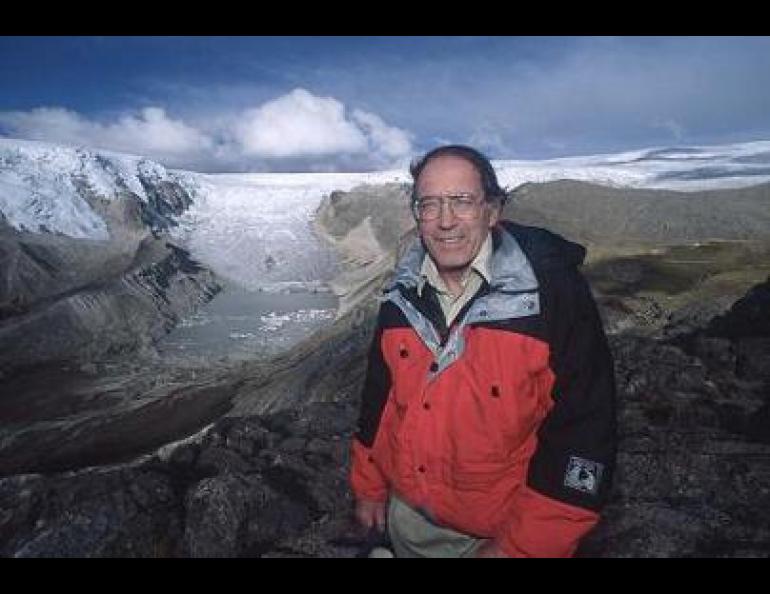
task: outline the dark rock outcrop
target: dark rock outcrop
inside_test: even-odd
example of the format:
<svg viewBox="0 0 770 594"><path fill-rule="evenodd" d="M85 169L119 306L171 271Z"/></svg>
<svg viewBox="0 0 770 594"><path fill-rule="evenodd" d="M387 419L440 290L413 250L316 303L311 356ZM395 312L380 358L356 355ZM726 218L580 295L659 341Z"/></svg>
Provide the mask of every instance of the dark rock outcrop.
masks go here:
<svg viewBox="0 0 770 594"><path fill-rule="evenodd" d="M174 542L173 535L180 532L180 518L172 484L168 477L151 469L129 467L111 470L98 470L73 476L64 475L46 479L37 475L20 475L0 480L0 549L4 556L29 557L126 557L167 556Z"/></svg>
<svg viewBox="0 0 770 594"><path fill-rule="evenodd" d="M619 396L619 423L621 440L614 497L597 529L582 543L581 554L587 556L767 557L770 553L770 517L765 513L770 505L770 371L767 347L770 337L765 325L770 313L767 282L753 288L724 315L716 317L705 327L667 342L644 337L612 336Z"/></svg>
<svg viewBox="0 0 770 594"><path fill-rule="evenodd" d="M351 404L323 403L269 416L222 419L197 440L180 444L139 462L123 466L90 469L55 475L17 475L0 479L0 555L30 557L157 556L227 557L250 556L352 556L356 551L354 544L334 544L334 540L354 532L349 512L351 504L345 483L349 440L356 413Z"/></svg>

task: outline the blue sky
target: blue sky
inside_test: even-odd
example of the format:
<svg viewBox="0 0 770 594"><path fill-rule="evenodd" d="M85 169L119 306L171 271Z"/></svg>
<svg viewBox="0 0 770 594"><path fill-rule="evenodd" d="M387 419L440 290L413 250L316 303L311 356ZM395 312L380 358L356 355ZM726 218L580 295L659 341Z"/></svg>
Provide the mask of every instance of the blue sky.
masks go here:
<svg viewBox="0 0 770 594"><path fill-rule="evenodd" d="M494 158L536 159L663 146L702 145L770 139L770 37L435 37L0 37L0 135L41 140L148 155L170 166L206 171L365 170L399 166L423 150L447 141L474 144Z"/></svg>

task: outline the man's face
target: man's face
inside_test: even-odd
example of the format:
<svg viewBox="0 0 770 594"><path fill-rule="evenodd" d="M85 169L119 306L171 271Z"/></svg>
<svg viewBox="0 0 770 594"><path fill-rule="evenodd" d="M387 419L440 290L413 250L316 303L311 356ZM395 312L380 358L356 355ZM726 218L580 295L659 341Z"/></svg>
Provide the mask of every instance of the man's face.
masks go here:
<svg viewBox="0 0 770 594"><path fill-rule="evenodd" d="M464 273L480 250L490 228L496 224L499 216L499 207L484 200L481 178L478 172L470 162L462 158L453 156L442 156L430 160L419 176L416 187L418 200L427 197L437 197L461 194L471 194L475 200L482 204L475 210L473 218L458 218L449 205L447 199L443 199L438 217L431 220L417 220L421 237L427 250L434 261L440 273Z"/></svg>

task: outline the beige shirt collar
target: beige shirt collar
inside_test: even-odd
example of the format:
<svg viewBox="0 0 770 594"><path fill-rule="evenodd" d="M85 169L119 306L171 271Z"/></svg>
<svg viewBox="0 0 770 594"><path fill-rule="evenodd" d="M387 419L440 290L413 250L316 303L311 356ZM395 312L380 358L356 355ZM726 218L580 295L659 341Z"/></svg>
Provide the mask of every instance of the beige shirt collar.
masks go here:
<svg viewBox="0 0 770 594"><path fill-rule="evenodd" d="M469 268L461 282L464 289L467 285L471 275L474 271L484 280L490 283L490 274L489 269L491 264L492 248L492 237L489 231L478 253L472 262ZM435 263L427 251L423 260L420 273L421 277L417 289L419 297L422 297L422 293L425 283L430 283L439 293L450 294L443 280L440 276Z"/></svg>

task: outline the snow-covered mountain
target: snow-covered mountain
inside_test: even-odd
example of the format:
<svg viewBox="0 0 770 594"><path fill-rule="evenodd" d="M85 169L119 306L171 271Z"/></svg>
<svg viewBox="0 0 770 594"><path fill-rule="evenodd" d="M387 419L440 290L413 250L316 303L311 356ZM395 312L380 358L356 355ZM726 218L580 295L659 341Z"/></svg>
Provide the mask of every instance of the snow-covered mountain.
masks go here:
<svg viewBox="0 0 770 594"><path fill-rule="evenodd" d="M93 207L95 196L107 201L128 191L146 203L151 200L151 189L167 181L183 188L193 201L182 215L167 213L179 226L171 231L201 262L245 287L265 289L295 282L310 284L327 280L333 273L334 257L317 244L309 225L322 198L335 190L349 190L360 184L409 183L407 170L364 173L303 173L205 174L170 170L143 157L64 147L41 142L0 139L0 216L16 229L56 233L78 238L108 239L109 226ZM686 191L747 186L770 181L770 140L730 145L668 148L662 147L612 154L534 161L495 161L501 184L511 189L523 183L571 179L618 187L672 189Z"/></svg>
<svg viewBox="0 0 770 594"><path fill-rule="evenodd" d="M230 174L208 175L182 171L171 171L159 164L138 156L66 147L40 142L0 138L0 218L17 230L58 234L80 239L110 240L109 222L98 211L99 204L115 202L118 197L131 194L157 219L161 214L179 226L174 231L174 238L191 249L194 257L224 277L250 289L274 288L297 283L304 285L325 281L334 272L333 256L318 245L310 230L310 221L322 197L335 190L346 190L363 183L377 184L406 179L407 172L386 172L346 174ZM192 200L184 213L170 211L167 205L154 199L163 184L183 189Z"/></svg>
<svg viewBox="0 0 770 594"><path fill-rule="evenodd" d="M409 181L408 172L400 170L365 173L313 173L203 174L168 170L160 164L139 156L61 146L42 142L0 138L0 213L15 228L36 231L41 229L74 237L104 239L108 233L106 224L83 199L87 193L110 199L126 189L147 201L146 182L177 182L201 199L193 208L201 220L213 212L245 215L257 204L262 213L259 221L270 226L287 210L292 218L308 216L323 196L334 190L347 190L357 185ZM623 187L672 189L683 191L747 186L770 181L770 140L728 145L668 148L662 147L620 153L535 161L509 160L494 162L501 182L511 189L523 183L570 179Z"/></svg>
<svg viewBox="0 0 770 594"><path fill-rule="evenodd" d="M756 141L731 145L651 148L627 152L536 161L501 161L495 162L501 183L512 188L527 182L543 182L565 179L583 181L618 187L661 189L688 191L745 187L770 181L770 141Z"/></svg>
<svg viewBox="0 0 770 594"><path fill-rule="evenodd" d="M108 223L94 210L92 199L98 199L109 202L126 193L132 193L146 204L153 198L147 191L165 182L174 183L193 193L189 176L166 170L162 165L142 157L54 145L48 143L0 138L0 214L14 228L27 231L56 233L76 238L91 239L109 239Z"/></svg>

